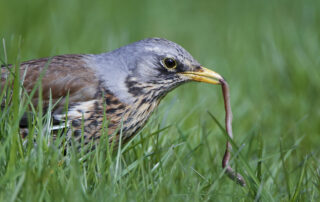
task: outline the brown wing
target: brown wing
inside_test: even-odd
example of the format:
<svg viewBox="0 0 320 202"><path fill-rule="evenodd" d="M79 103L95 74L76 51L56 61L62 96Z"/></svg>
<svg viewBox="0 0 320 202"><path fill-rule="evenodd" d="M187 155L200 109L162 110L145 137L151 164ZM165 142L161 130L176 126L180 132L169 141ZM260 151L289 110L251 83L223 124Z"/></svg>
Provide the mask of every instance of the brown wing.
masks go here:
<svg viewBox="0 0 320 202"><path fill-rule="evenodd" d="M69 92L68 125L72 127L69 136L73 130L77 139L82 130L82 119L85 118L84 129L84 134L87 138L87 142L91 139L99 138L104 117L103 100L99 92L102 90L99 81L89 63L90 59L88 55L62 55L51 58L46 58L28 61L21 64L20 69L21 79L25 73L23 85L27 92L31 93L39 78L43 71L42 84L43 107L48 106L51 89L52 100L52 104L61 99L53 113L53 121L57 121L57 128L65 125L60 123L66 120L66 114L61 111L65 106L65 99ZM111 121L108 125L108 134L112 134L117 130L121 114L128 108L118 100L110 91L105 91L105 98L109 103L106 109L108 121ZM8 68L2 68L1 85L5 83L9 73ZM20 122L20 127L24 128L28 128L28 119L25 115ZM38 102L38 93L34 93L32 103L36 106ZM118 115L107 110L113 111L115 107L120 110ZM24 137L28 132L21 133Z"/></svg>
<svg viewBox="0 0 320 202"><path fill-rule="evenodd" d="M30 93L39 79L41 73L43 72L42 85L43 106L45 107L48 105L51 91L52 99L52 103L54 103L60 99L62 99L58 104L58 108L64 105L65 97L69 94L69 103L87 101L93 99L97 94L99 82L93 71L89 66L87 61L88 55L61 55L56 57L38 59L25 62L20 65L21 73L20 71L21 78L25 73L25 78L23 84L25 89ZM2 68L1 73L2 71L1 85L4 85L8 72L7 68ZM33 104L37 105L38 101L38 93L35 94L32 100Z"/></svg>

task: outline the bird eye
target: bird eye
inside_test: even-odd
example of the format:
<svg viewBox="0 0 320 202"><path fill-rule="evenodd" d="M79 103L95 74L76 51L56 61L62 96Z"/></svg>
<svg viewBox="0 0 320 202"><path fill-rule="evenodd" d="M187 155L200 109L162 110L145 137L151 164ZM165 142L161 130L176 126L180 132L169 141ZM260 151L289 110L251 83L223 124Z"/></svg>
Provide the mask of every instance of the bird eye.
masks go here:
<svg viewBox="0 0 320 202"><path fill-rule="evenodd" d="M170 58L165 58L163 61L164 64L166 68L167 68L171 69L176 67L177 65L176 61L174 59Z"/></svg>

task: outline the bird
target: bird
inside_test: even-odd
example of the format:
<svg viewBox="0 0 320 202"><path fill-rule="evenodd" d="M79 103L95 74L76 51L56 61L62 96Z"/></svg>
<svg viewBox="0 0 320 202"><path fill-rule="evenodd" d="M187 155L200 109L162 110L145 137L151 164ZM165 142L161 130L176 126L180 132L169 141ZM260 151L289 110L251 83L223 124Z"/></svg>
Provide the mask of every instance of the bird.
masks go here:
<svg viewBox="0 0 320 202"><path fill-rule="evenodd" d="M191 81L202 82L218 85L223 78L220 74L201 65L191 54L178 44L163 38L146 38L109 52L98 54L69 54L31 60L20 63L19 68L24 91L30 94L40 79L41 83L41 100L43 109L47 110L51 102L55 104L51 112L53 124L59 124L67 122L69 130L66 134L68 138L72 138L77 142L88 144L92 141L99 143L104 127L104 117L107 123L107 135L109 144L113 142L118 144L121 135L121 143L125 143L137 134L144 126L153 112L158 106L163 97L178 86ZM14 65L1 65L1 91L8 79ZM20 119L20 129L27 128L30 120L25 116ZM39 102L39 93L35 93L30 101L35 107Z"/></svg>

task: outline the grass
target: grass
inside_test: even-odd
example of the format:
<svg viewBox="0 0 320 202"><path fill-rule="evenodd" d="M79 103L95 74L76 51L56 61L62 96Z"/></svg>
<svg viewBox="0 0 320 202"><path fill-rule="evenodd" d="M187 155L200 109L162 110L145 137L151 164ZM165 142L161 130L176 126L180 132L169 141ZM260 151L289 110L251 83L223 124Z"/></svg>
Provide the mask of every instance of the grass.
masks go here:
<svg viewBox="0 0 320 202"><path fill-rule="evenodd" d="M134 2L57 0L53 1L36 1L0 0L0 36L3 42L0 54L1 63L17 64L25 60L67 53L98 53L108 51L142 38L155 36L167 38L182 45L205 66L213 69L227 78L231 89L231 102L233 109L235 142L239 150L235 150L232 163L246 178L248 186L243 188L235 184L224 175L220 165L224 150L226 138L207 110L222 123L224 115L223 102L219 87L196 83L183 85L168 95L144 128L131 142L119 150L111 153L104 139L95 151L90 153L77 152L72 146L64 156L64 150L58 147L63 137L49 146L48 119L47 112L34 111L37 115L31 128L35 131L30 137L28 145L23 143L18 134L18 118L24 111L29 99L21 90L18 77L12 77L14 82L12 103L0 111L0 201L216 201L320 201L320 167L319 158L320 126L319 122L320 114L320 58L320 4L318 0L292 1L253 1L249 0L239 1L144 1ZM1 92L0 100L6 99ZM31 143L34 136L35 144Z"/></svg>

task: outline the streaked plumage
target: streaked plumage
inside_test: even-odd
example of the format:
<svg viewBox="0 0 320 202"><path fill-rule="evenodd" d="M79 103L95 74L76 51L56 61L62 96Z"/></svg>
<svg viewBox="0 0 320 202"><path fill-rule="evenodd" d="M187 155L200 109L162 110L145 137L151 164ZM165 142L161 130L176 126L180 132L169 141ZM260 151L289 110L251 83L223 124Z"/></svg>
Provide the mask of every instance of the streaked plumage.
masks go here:
<svg viewBox="0 0 320 202"><path fill-rule="evenodd" d="M99 140L101 132L103 119L105 111L108 122L109 141L119 138L118 131L122 122L123 143L134 136L144 125L163 97L170 91L181 84L192 80L218 84L218 80L222 78L214 72L204 68L182 47L168 40L157 38L150 38L133 43L113 51L96 55L91 54L83 55L63 55L24 62L20 65L21 75L26 74L23 84L28 93L32 90L42 71L45 71L42 82L43 106L47 108L51 92L53 103L58 102L53 111L53 116L55 120L63 122L66 118L65 105L66 96L69 95L68 121L71 129L67 136L73 136L80 141L82 121L84 125L84 139L86 143L92 140ZM5 66L1 70L1 87L5 83L9 72ZM33 104L37 106L38 100L37 93L32 100ZM173 59L176 65L173 69L164 63L171 65ZM23 119L20 126L24 127L28 124Z"/></svg>

